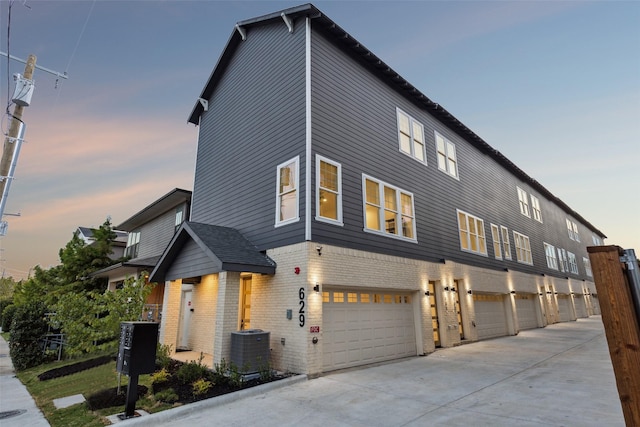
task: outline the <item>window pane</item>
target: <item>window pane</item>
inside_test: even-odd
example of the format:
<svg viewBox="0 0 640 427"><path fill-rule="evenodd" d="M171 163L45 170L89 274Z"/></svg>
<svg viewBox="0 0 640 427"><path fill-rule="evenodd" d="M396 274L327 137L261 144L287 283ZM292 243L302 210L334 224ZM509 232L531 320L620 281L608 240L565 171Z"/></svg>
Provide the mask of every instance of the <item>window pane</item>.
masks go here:
<svg viewBox="0 0 640 427"><path fill-rule="evenodd" d="M360 296L361 303L370 303L370 294L366 293L361 293Z"/></svg>
<svg viewBox="0 0 640 427"><path fill-rule="evenodd" d="M391 211L385 210L385 231L388 233L393 234L397 234L396 221L396 213Z"/></svg>
<svg viewBox="0 0 640 427"><path fill-rule="evenodd" d="M371 203L376 205L380 205L379 198L379 187L378 183L366 179L366 199L367 203Z"/></svg>
<svg viewBox="0 0 640 427"><path fill-rule="evenodd" d="M385 207L386 209L390 209L396 211L397 211L397 207L396 192L394 189L388 187L384 187Z"/></svg>
<svg viewBox="0 0 640 427"><path fill-rule="evenodd" d="M296 179L295 174L295 163L291 163L281 168L280 173L280 194L295 189L295 183Z"/></svg>
<svg viewBox="0 0 640 427"><path fill-rule="evenodd" d="M399 117L399 121L400 131L405 134L410 135L409 117L406 115L400 112L398 112Z"/></svg>
<svg viewBox="0 0 640 427"><path fill-rule="evenodd" d="M320 176L320 187L331 190L337 192L338 190L337 175L338 177L338 170L337 166L324 162L319 163L321 167Z"/></svg>
<svg viewBox="0 0 640 427"><path fill-rule="evenodd" d="M411 139L409 135L406 135L402 133L400 135L400 147L402 151L408 154L412 153L411 152Z"/></svg>
<svg viewBox="0 0 640 427"><path fill-rule="evenodd" d="M319 215L323 217L332 219L336 220L338 219L337 198L338 198L337 194L324 190L320 190L320 211Z"/></svg>
<svg viewBox="0 0 640 427"><path fill-rule="evenodd" d="M419 160L424 161L424 146L421 142L415 141L414 144L414 153L415 157Z"/></svg>
<svg viewBox="0 0 640 427"><path fill-rule="evenodd" d="M344 293L342 292L333 292L333 302L336 303L340 303L344 302Z"/></svg>
<svg viewBox="0 0 640 427"><path fill-rule="evenodd" d="M446 170L446 158L444 154L439 152L438 155L438 167L443 170Z"/></svg>
<svg viewBox="0 0 640 427"><path fill-rule="evenodd" d="M357 303L357 293L349 292L347 295L347 301L350 303Z"/></svg>
<svg viewBox="0 0 640 427"><path fill-rule="evenodd" d="M403 236L409 238L414 238L413 231L413 219L409 217L403 216L402 219L402 224Z"/></svg>
<svg viewBox="0 0 640 427"><path fill-rule="evenodd" d="M292 191L281 196L280 215L280 222L288 219L295 218L296 212L296 192Z"/></svg>
<svg viewBox="0 0 640 427"><path fill-rule="evenodd" d="M419 123L415 122L413 124L413 137L415 141L422 142L424 141L423 135L423 131L422 127Z"/></svg>
<svg viewBox="0 0 640 427"><path fill-rule="evenodd" d="M380 217L379 208L371 205L366 205L366 227L370 229L376 230L380 230Z"/></svg>

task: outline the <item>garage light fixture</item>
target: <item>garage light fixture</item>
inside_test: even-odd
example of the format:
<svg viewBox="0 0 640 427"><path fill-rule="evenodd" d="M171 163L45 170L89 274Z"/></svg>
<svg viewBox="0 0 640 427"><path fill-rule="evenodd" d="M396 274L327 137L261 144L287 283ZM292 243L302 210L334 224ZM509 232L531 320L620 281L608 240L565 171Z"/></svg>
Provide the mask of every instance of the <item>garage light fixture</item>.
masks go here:
<svg viewBox="0 0 640 427"><path fill-rule="evenodd" d="M320 292L320 285L317 281L315 285L313 288L314 291L318 293Z"/></svg>
<svg viewBox="0 0 640 427"><path fill-rule="evenodd" d="M445 286L444 289L444 291L449 291L449 287L447 286Z"/></svg>
<svg viewBox="0 0 640 427"><path fill-rule="evenodd" d="M430 296L430 292L428 291L426 291L425 294L425 296Z"/></svg>
<svg viewBox="0 0 640 427"><path fill-rule="evenodd" d="M470 295L472 294L472 290L470 289L466 292Z"/></svg>

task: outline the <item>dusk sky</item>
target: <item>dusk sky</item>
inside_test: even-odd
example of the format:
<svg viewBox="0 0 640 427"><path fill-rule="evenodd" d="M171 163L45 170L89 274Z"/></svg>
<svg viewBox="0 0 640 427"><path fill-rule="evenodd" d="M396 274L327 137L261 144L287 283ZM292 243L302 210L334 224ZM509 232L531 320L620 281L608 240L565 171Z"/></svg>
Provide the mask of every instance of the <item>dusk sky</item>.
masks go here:
<svg viewBox="0 0 640 427"><path fill-rule="evenodd" d="M23 59L36 54L38 65L68 75L67 81L38 69L34 74L36 87L30 107L25 109L26 135L5 212L21 216L4 216L9 225L7 236L0 238L3 275L24 278L35 264L45 268L59 264L58 253L79 226L97 227L109 216L115 226L175 187L192 190L198 129L186 121L237 22L301 4L289 1L60 1L17 0L12 3L9 27L9 0L0 1L0 50ZM640 1L449 1L373 2L317 1L316 6L422 92L448 111L609 237L605 243L640 250ZM6 105L14 90L13 73L23 73L25 64L0 57L0 100ZM3 132L8 132L9 118L3 113L1 124Z"/></svg>

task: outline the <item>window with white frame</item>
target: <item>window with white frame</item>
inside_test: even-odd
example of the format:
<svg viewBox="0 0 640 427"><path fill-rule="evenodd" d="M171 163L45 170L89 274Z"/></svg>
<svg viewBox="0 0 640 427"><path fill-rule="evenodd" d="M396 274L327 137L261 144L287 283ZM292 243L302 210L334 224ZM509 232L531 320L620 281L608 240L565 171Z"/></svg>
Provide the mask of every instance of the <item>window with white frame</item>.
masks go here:
<svg viewBox="0 0 640 427"><path fill-rule="evenodd" d="M520 209L522 214L528 217L530 217L530 212L528 200L528 193L519 187L517 187L518 196Z"/></svg>
<svg viewBox="0 0 640 427"><path fill-rule="evenodd" d="M558 262L556 254L556 250L554 246L550 245L551 244L544 243L544 246L547 264L548 267L555 270L558 270Z"/></svg>
<svg viewBox="0 0 640 427"><path fill-rule="evenodd" d="M586 275L590 277L593 277L593 274L589 258L585 257L583 257L583 263L586 271Z"/></svg>
<svg viewBox="0 0 640 427"><path fill-rule="evenodd" d="M277 166L277 188L276 215L275 227L298 221L299 219L299 196L298 192L299 180L299 156Z"/></svg>
<svg viewBox="0 0 640 427"><path fill-rule="evenodd" d="M509 237L509 232L507 227L503 226L501 226L501 232L503 249L504 257L505 259L510 260L512 259L510 242Z"/></svg>
<svg viewBox="0 0 640 427"><path fill-rule="evenodd" d="M397 109L398 134L400 151L410 156L423 163L427 163L424 134L424 128L422 124L398 108Z"/></svg>
<svg viewBox="0 0 640 427"><path fill-rule="evenodd" d="M483 220L465 212L457 210L458 221L461 250L487 256L486 240Z"/></svg>
<svg viewBox="0 0 640 427"><path fill-rule="evenodd" d="M365 231L375 232L390 236L406 239L416 240L414 207L413 194L379 180L363 174L364 211L365 219Z"/></svg>
<svg viewBox="0 0 640 427"><path fill-rule="evenodd" d="M575 254L574 254L570 252L567 253L568 257L568 260L569 264L570 272L574 274L579 274L578 268L577 261Z"/></svg>
<svg viewBox="0 0 640 427"><path fill-rule="evenodd" d="M176 208L175 213L175 217L174 232L177 231L181 224L184 222L185 218L185 205L181 205L177 207Z"/></svg>
<svg viewBox="0 0 640 427"><path fill-rule="evenodd" d="M572 223L573 222L568 219L566 219L566 224L567 228L568 236L571 240L574 240L573 228Z"/></svg>
<svg viewBox="0 0 640 427"><path fill-rule="evenodd" d="M455 145L441 135L437 132L435 132L436 149L437 151L438 168L443 171L456 178L458 177L457 159Z"/></svg>
<svg viewBox="0 0 640 427"><path fill-rule="evenodd" d="M128 233L128 238L127 245L125 249L124 256L132 258L136 258L138 256L140 239L141 234L139 230Z"/></svg>
<svg viewBox="0 0 640 427"><path fill-rule="evenodd" d="M502 259L502 254L500 236L500 231L498 226L494 224L491 224L491 230L493 243L493 247L496 260L497 259Z"/></svg>
<svg viewBox="0 0 640 427"><path fill-rule="evenodd" d="M557 248L558 254L560 270L560 271L564 272L568 272L569 270L567 259L567 254L565 249Z"/></svg>
<svg viewBox="0 0 640 427"><path fill-rule="evenodd" d="M573 232L575 241L579 242L581 241L580 238L578 230L578 227L576 223L574 222L572 222Z"/></svg>
<svg viewBox="0 0 640 427"><path fill-rule="evenodd" d="M516 251L516 260L521 263L533 265L532 256L529 237L515 231L513 231Z"/></svg>
<svg viewBox="0 0 640 427"><path fill-rule="evenodd" d="M317 154L316 159L316 219L337 224L342 225L342 202L341 179L341 165Z"/></svg>
<svg viewBox="0 0 640 427"><path fill-rule="evenodd" d="M592 237L593 245L598 246L602 245L602 240L597 235L593 234L592 233Z"/></svg>
<svg viewBox="0 0 640 427"><path fill-rule="evenodd" d="M539 200L536 196L532 195L530 195L531 199L531 204L533 216L533 218L537 221L541 223L543 222L541 212L540 204Z"/></svg>

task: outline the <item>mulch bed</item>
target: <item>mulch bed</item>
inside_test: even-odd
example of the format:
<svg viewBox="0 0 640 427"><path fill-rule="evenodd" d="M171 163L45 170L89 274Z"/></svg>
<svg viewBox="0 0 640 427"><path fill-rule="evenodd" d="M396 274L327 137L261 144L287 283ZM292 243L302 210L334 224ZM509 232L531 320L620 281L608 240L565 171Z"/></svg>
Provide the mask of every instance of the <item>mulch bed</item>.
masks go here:
<svg viewBox="0 0 640 427"><path fill-rule="evenodd" d="M39 381L43 381L61 377L77 373L89 369L106 364L114 360L114 358L110 356L103 356L96 358L87 360L73 364L54 369L41 373L38 377Z"/></svg>

